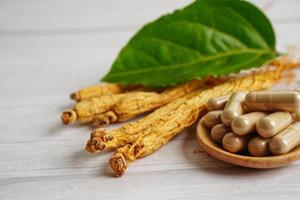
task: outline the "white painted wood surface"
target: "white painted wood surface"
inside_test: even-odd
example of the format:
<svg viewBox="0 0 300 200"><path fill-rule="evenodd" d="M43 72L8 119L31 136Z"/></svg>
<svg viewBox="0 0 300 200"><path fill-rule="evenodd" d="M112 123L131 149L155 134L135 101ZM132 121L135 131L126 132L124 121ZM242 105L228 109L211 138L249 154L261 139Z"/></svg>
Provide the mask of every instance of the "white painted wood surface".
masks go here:
<svg viewBox="0 0 300 200"><path fill-rule="evenodd" d="M300 199L300 161L284 168L271 170L254 170L236 167L215 160L204 153L195 151L200 149L195 139L193 128L173 140L153 155L139 160L130 166L125 176L118 179L113 177L107 162L112 153L93 155L84 152L83 148L89 136L89 129L81 126L65 127L60 124L59 116L63 109L73 104L68 98L69 93L79 88L97 83L100 77L104 75L119 50L140 26L164 13L187 4L191 0L154 0L150 1L132 0L89 1L59 0L48 1L34 0L21 1L13 0L0 0L0 7L0 165L0 199L161 199L250 199ZM265 10L272 20L277 33L279 50L284 50L291 45L300 47L300 0L258 0L254 2Z"/></svg>

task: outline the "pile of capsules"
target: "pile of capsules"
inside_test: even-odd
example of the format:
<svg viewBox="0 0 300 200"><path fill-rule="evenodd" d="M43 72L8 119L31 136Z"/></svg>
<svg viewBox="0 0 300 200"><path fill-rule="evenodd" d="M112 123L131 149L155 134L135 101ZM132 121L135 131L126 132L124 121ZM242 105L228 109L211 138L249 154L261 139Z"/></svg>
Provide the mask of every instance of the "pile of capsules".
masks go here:
<svg viewBox="0 0 300 200"><path fill-rule="evenodd" d="M248 92L238 91L229 96L223 96L212 98L207 102L207 110L209 111L203 118L203 123L211 132L211 139L216 143L221 144L226 151L233 153L238 153L247 154L247 152L252 156L260 157L264 156L285 154L289 152L300 144L300 92L296 91L260 91Z"/></svg>

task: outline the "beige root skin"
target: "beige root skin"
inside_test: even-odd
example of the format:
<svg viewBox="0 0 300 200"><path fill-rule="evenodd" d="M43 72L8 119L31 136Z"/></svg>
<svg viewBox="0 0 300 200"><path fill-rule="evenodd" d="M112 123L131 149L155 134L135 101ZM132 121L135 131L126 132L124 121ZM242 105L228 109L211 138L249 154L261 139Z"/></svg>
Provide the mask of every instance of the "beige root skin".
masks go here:
<svg viewBox="0 0 300 200"><path fill-rule="evenodd" d="M101 84L103 85L98 84L100 85L91 86L80 90L71 94L70 97L71 99L79 102L80 101L88 99L95 97L99 97L104 95L115 94L120 93L126 91L126 87L118 84Z"/></svg>
<svg viewBox="0 0 300 200"><path fill-rule="evenodd" d="M181 97L198 89L202 87L206 84L214 84L222 80L217 79L209 78L206 80L196 80L190 81L184 84L167 89L160 93L156 92L131 92L118 94L106 95L101 97L97 97L93 98L77 103L73 109L72 114L68 111L63 112L62 116L62 120L64 124L71 124L77 121L81 123L91 123L95 126L101 126L106 125L120 121L125 121L133 118L141 114L155 109L164 105L177 98Z"/></svg>
<svg viewBox="0 0 300 200"><path fill-rule="evenodd" d="M146 87L139 85L131 85L127 86L119 84L100 84L98 85L92 86L84 88L78 91L71 94L70 97L71 99L76 101L78 102L92 98L97 97L101 97L107 95L116 94L134 91L162 91L163 88L154 88Z"/></svg>
<svg viewBox="0 0 300 200"><path fill-rule="evenodd" d="M277 71L260 74L252 75L227 82L207 90L199 91L197 95L187 100L184 98L180 98L185 100L175 109L165 109L172 104L178 102L180 99L173 102L164 107L159 108L154 112L146 117L147 119L156 118L151 126L145 128L142 132L136 135L139 135L134 143L127 143L125 147L120 146L116 151L110 161L111 166L118 176L123 175L128 165L127 161L133 161L138 158L151 154L161 147L181 131L195 122L200 111L205 111L205 105L209 98L217 96L227 95L235 91L244 90L250 91L255 90L261 90L269 87L280 79L281 68L276 70ZM120 140L115 137L109 142ZM138 127L140 122L138 121L136 125ZM150 129L150 130L146 135L145 132ZM101 144L105 146L105 142ZM159 114L160 119L157 118Z"/></svg>
<svg viewBox="0 0 300 200"><path fill-rule="evenodd" d="M114 107L114 111L118 117L118 121L125 121L133 118L139 115L148 111L151 111L157 108L167 104L175 99L182 97L192 92L201 88L206 85L212 84L216 84L216 82L220 82L221 80L210 78L206 80L193 80L181 85L176 86L165 90L163 92L156 95L143 96L139 96L135 95L134 97L126 97L118 104Z"/></svg>

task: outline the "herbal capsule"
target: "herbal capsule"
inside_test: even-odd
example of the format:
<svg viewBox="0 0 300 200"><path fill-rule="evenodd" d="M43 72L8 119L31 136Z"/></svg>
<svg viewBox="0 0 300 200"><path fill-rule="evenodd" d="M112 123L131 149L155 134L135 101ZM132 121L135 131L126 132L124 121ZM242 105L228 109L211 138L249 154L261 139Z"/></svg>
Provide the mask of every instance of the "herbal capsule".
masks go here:
<svg viewBox="0 0 300 200"><path fill-rule="evenodd" d="M248 146L248 150L251 155L254 156L258 157L267 156L271 154L269 147L269 143L268 145L269 139L264 138L257 136L256 136L249 141Z"/></svg>
<svg viewBox="0 0 300 200"><path fill-rule="evenodd" d="M223 138L222 142L223 148L227 151L232 153L236 153L241 151L247 148L247 144L250 138L249 135L244 136L240 136L233 133L227 133Z"/></svg>
<svg viewBox="0 0 300 200"><path fill-rule="evenodd" d="M224 108L229 98L229 95L225 95L227 96L221 96L212 98L208 101L206 106L208 111L215 110L219 110Z"/></svg>
<svg viewBox="0 0 300 200"><path fill-rule="evenodd" d="M247 109L247 110L254 111L276 111L280 110L285 111L297 111L300 107L300 93L295 91L259 91L255 92L251 92L246 95L244 103Z"/></svg>
<svg viewBox="0 0 300 200"><path fill-rule="evenodd" d="M232 94L227 102L221 117L223 124L227 125L225 126L229 126L231 125L231 121L236 117L240 116L243 112L243 110L242 103L246 95L246 93L244 92L236 92Z"/></svg>
<svg viewBox="0 0 300 200"><path fill-rule="evenodd" d="M256 125L256 129L259 135L265 138L269 138L272 137L290 125L292 122L293 121L292 116L289 112L273 112L275 113L270 114L263 118L258 121Z"/></svg>
<svg viewBox="0 0 300 200"><path fill-rule="evenodd" d="M272 153L278 155L287 153L300 144L300 122L296 122L290 125L290 126L279 133L272 138L269 143L269 147Z"/></svg>
<svg viewBox="0 0 300 200"><path fill-rule="evenodd" d="M255 131L256 123L258 120L266 116L266 114L262 112L251 112L253 113L248 113L235 118L232 120L231 127L234 133L238 135L245 135Z"/></svg>
<svg viewBox="0 0 300 200"><path fill-rule="evenodd" d="M300 121L300 111L299 111L292 113L293 121L298 122Z"/></svg>
<svg viewBox="0 0 300 200"><path fill-rule="evenodd" d="M222 143L222 140L224 136L225 135L230 132L231 132L231 129L228 127L222 124L218 124L214 126L211 130L211 137L214 142L218 143Z"/></svg>
<svg viewBox="0 0 300 200"><path fill-rule="evenodd" d="M210 129L217 124L220 124L221 122L221 118L222 110L214 110L216 111L211 111L206 114L203 118L205 119L203 119L205 126L206 124L206 127Z"/></svg>

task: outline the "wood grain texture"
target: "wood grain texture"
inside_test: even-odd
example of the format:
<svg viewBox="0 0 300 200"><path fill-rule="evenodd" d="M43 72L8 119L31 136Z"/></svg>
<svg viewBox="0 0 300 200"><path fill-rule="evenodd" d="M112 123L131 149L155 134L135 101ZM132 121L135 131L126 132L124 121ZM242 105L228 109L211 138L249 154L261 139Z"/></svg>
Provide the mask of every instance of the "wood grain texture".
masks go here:
<svg viewBox="0 0 300 200"><path fill-rule="evenodd" d="M120 49L140 26L164 13L187 4L191 0L142 1L136 0L86 1L61 0L47 1L29 0L25 1L3 0L0 4L0 95L0 199L152 199L204 199L281 199L285 198L300 199L299 187L300 183L300 163L297 162L284 168L273 170L253 170L235 167L212 158L201 150L196 140L194 127L177 137L157 152L132 164L123 178L117 179L113 177L107 162L112 153L109 152L98 155L89 155L82 150L89 135L89 129L81 126L65 127L59 123L60 112L74 103L68 99L68 94L82 87L97 83L101 76L105 74ZM283 51L290 45L300 48L300 16L299 12L300 1L294 0L283 1L277 0L254 1L265 10L273 21L278 38L278 48ZM280 88L292 88L300 85L297 81L291 86L281 85Z"/></svg>

